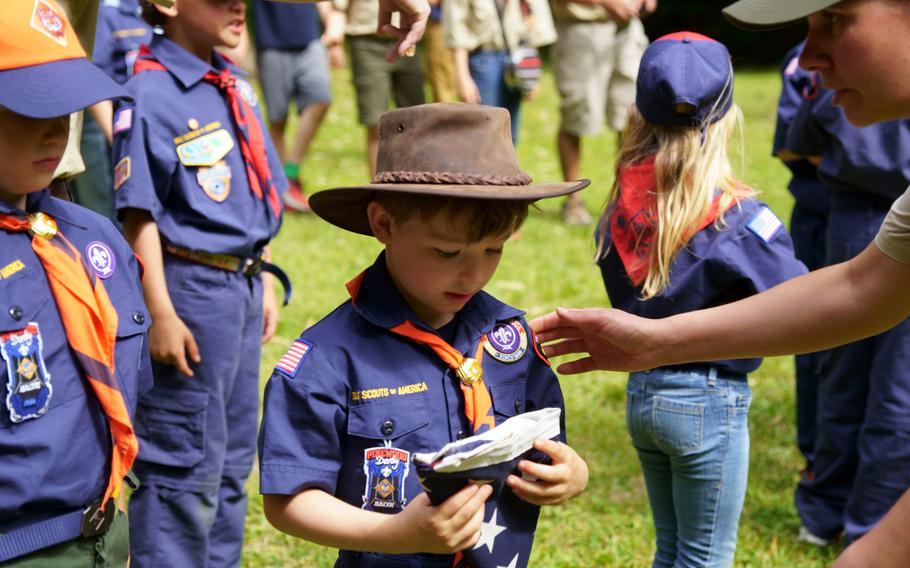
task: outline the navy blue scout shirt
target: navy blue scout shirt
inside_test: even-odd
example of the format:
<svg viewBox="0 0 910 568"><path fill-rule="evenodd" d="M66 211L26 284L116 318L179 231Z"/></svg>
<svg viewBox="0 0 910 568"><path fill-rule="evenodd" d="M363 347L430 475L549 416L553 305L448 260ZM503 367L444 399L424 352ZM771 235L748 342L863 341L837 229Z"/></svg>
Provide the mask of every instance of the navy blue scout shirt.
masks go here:
<svg viewBox="0 0 910 568"><path fill-rule="evenodd" d="M640 300L640 290L632 285L615 248L611 248L606 256L599 264L610 301L613 307L647 318L662 318L677 314L726 304L760 292L806 272L805 266L793 256L792 242L783 225L764 204L754 199L746 199L728 209L724 216L726 226L719 230L712 224L695 235L684 249L679 252L671 268L670 285L657 296L646 300ZM717 369L735 373L749 373L759 368L761 358L713 361ZM610 245L610 236L608 231L605 246Z"/></svg>
<svg viewBox="0 0 910 568"><path fill-rule="evenodd" d="M799 59L805 44L805 40L787 52L781 71L782 79L782 89L778 104L777 119L772 152L775 155L782 150L792 150L787 144L789 130L796 114L804 99L818 96L821 89L820 81L815 73L804 70L799 65ZM792 174L788 188L795 199L797 206L821 215L826 214L829 207L830 193L827 187L819 181L816 166L807 160L785 161Z"/></svg>
<svg viewBox="0 0 910 568"><path fill-rule="evenodd" d="M254 0L252 4L253 22L255 34L255 44L258 50L270 49L285 50L300 50L305 48L312 42L318 40L321 34L316 7L310 3L295 3L275 2L271 0Z"/></svg>
<svg viewBox="0 0 910 568"><path fill-rule="evenodd" d="M840 107L835 107L832 103L834 91L823 89L815 99L803 101L794 118L788 134L787 145L792 151L804 155L817 155L823 157L818 169L819 178L834 192L856 192L879 197L890 203L903 194L910 182L910 121L903 120L878 123L860 128L849 123Z"/></svg>
<svg viewBox="0 0 910 568"><path fill-rule="evenodd" d="M356 507L387 513L397 513L422 491L411 458L414 452L432 452L472 431L464 412L463 397L455 374L431 349L387 330L408 320L423 330L434 331L420 322L399 294L387 271L384 254L377 261L366 271L355 300L346 302L302 334L278 364L266 387L259 443L261 493L293 495L307 489L318 488ZM521 312L480 291L459 313L453 348L465 353L473 353L481 337L501 324L519 325L527 342L513 362L504 362L487 351L483 357L484 381L489 388L497 424L516 414L548 407L565 408L559 384L547 362L537 354L532 334ZM505 518L523 518L532 534L539 508L519 500L506 487L496 503L500 526Z"/></svg>
<svg viewBox="0 0 910 568"><path fill-rule="evenodd" d="M4 349L0 363L0 477L0 533L9 530L11 520L23 525L87 506L101 497L109 480L112 446L109 423L68 344L63 325L41 263L31 246L29 233L0 231L0 339ZM60 232L66 236L103 283L118 316L115 363L122 393L132 416L138 395L152 386L146 332L151 320L144 305L138 262L129 246L109 220L77 205L52 198L47 190L27 196L27 211L43 211L55 218ZM38 372L45 372L52 389L45 414L13 423L7 401L15 351L22 347L23 330L37 331ZM16 209L0 199L0 213L17 213Z"/></svg>
<svg viewBox="0 0 910 568"><path fill-rule="evenodd" d="M100 5L93 52L93 62L107 74L119 83L124 84L132 74L133 66L140 45L150 43L153 28L141 18L139 0L104 0Z"/></svg>
<svg viewBox="0 0 910 568"><path fill-rule="evenodd" d="M116 206L119 211L130 208L148 211L156 222L160 233L167 242L183 248L240 256L253 256L277 233L281 221L271 213L267 200L258 198L252 193L229 105L217 87L202 80L207 71L230 67L235 74L240 72L215 52L211 66L163 36L155 35L150 46L151 54L169 71L146 71L133 76L126 85L134 97L134 104L122 106L115 115L113 152L115 165L114 180ZM286 190L287 182L267 129L263 128L270 168L279 193ZM254 89L245 81L238 79L238 89L251 106L259 108Z"/></svg>

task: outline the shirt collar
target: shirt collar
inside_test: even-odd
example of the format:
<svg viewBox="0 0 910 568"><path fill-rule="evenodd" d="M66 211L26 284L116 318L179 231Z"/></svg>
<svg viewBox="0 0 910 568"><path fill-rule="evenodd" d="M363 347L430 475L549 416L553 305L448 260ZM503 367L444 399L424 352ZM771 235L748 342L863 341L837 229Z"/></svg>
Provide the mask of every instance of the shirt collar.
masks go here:
<svg viewBox="0 0 910 568"><path fill-rule="evenodd" d="M382 251L372 266L365 270L356 297L352 299L354 310L362 317L372 324L388 329L409 320L419 328L435 332L435 330L422 322L404 300L390 276L385 259L385 253ZM524 312L500 302L486 292L480 291L471 298L458 314L459 326L466 325L474 329L472 335L478 335L489 332L497 321L509 320L522 316Z"/></svg>
<svg viewBox="0 0 910 568"><path fill-rule="evenodd" d="M229 66L217 51L213 51L212 60L212 65L210 65L165 36L155 33L152 38L149 48L152 54L157 61L166 67L169 72L186 88L191 87L200 81L207 72L212 71L218 72Z"/></svg>
<svg viewBox="0 0 910 568"><path fill-rule="evenodd" d="M61 207L60 202L51 195L49 189L45 189L27 195L26 212L18 209L4 200L0 200L0 214L17 215L22 215L40 211L48 214L55 219L67 222L68 224L84 228L84 224L76 221L75 217L63 207Z"/></svg>

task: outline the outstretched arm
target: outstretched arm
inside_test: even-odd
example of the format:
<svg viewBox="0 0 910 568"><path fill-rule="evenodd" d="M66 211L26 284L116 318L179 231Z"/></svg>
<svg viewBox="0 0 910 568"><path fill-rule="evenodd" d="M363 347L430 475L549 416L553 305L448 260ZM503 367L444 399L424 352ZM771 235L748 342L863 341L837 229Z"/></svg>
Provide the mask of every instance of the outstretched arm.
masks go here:
<svg viewBox="0 0 910 568"><path fill-rule="evenodd" d="M618 310L598 309L574 310L561 309L532 321L532 326L542 342L561 341L545 346L546 355L584 354L588 356L558 366L559 372L571 374L595 370L638 370L678 363L811 352L865 338L893 327L910 314L910 267L893 260L872 244L858 256L847 262L825 268L791 280L755 296L719 307L682 314L659 320L644 319Z"/></svg>

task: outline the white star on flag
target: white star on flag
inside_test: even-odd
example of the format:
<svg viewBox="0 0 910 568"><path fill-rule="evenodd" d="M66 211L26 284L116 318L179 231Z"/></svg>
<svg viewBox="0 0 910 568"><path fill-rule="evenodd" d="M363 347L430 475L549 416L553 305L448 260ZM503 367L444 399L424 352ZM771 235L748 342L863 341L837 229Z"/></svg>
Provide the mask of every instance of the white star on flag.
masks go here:
<svg viewBox="0 0 910 568"><path fill-rule="evenodd" d="M506 527L497 524L497 518L498 510L494 509L491 519L489 523L486 522L482 523L480 537L474 548L476 550L486 545L489 550L490 554L492 554L496 537L501 533L506 530Z"/></svg>
<svg viewBox="0 0 910 568"><path fill-rule="evenodd" d="M516 554L507 566L497 566L497 568L516 568L518 559L520 554Z"/></svg>

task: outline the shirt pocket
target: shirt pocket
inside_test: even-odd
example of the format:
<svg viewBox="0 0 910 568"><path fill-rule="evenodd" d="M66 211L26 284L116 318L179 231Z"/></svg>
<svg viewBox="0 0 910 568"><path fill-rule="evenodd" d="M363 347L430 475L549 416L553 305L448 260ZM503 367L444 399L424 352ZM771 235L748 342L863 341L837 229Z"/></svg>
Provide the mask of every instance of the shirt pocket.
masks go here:
<svg viewBox="0 0 910 568"><path fill-rule="evenodd" d="M347 435L365 448L381 445L387 440L394 446L411 451L429 451L435 449L429 447L428 431L429 419L425 400L421 397L407 397L401 400L354 405L349 411Z"/></svg>
<svg viewBox="0 0 910 568"><path fill-rule="evenodd" d="M526 411L526 381L522 380L488 385L492 401L496 423L500 424L507 419L522 413Z"/></svg>
<svg viewBox="0 0 910 568"><path fill-rule="evenodd" d="M162 383L156 385L140 398L136 414L136 431L140 439L139 459L148 462L167 466L188 468L198 465L202 460L204 453L204 443L207 409L210 395L205 391L188 390L185 386Z"/></svg>
<svg viewBox="0 0 910 568"><path fill-rule="evenodd" d="M148 348L147 332L151 323L141 290L135 290L114 302L118 315L118 321L115 363L120 386L131 412L135 410L135 402L139 393L149 390L153 384Z"/></svg>

